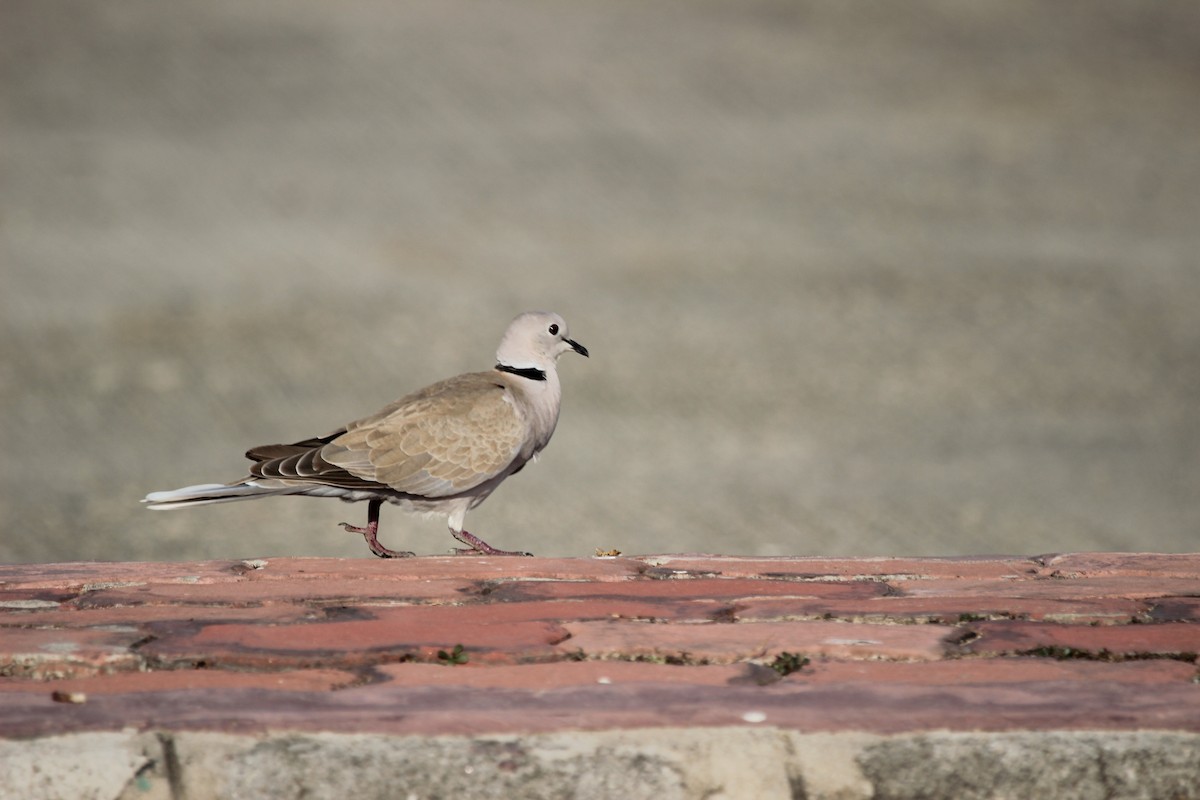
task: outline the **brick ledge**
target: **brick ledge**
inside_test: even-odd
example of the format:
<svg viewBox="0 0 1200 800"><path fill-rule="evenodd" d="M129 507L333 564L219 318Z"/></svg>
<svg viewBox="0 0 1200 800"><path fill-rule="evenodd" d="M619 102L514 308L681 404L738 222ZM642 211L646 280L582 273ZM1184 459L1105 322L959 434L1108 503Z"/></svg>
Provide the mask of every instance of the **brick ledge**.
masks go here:
<svg viewBox="0 0 1200 800"><path fill-rule="evenodd" d="M400 748L459 738L484 772L527 757L536 741L555 752L565 741L596 742L589 760L627 741L657 742L652 750L673 763L712 736L751 751L784 747L792 766L768 774L818 785L823 770L804 772L804 756L857 736L852 783L876 791L893 769L867 775L874 754L916 748L946 765L976 749L1000 759L1012 746L1035 754L1068 741L1083 765L1115 746L1126 772L1157 763L1157 776L1191 776L1172 796L1197 797L1200 769L1194 758L1171 761L1174 746L1195 754L1199 731L1200 555L1086 553L1024 557L827 559L672 555L584 559L420 558L395 561L290 558L180 563L86 563L0 566L0 744L26 754L3 769L18 769L70 739L73 753L104 751L103 741L132 753L145 781L172 779L162 743L222 741L234 761L303 742L341 754L361 734L381 735ZM193 748L189 776L207 774Z"/></svg>

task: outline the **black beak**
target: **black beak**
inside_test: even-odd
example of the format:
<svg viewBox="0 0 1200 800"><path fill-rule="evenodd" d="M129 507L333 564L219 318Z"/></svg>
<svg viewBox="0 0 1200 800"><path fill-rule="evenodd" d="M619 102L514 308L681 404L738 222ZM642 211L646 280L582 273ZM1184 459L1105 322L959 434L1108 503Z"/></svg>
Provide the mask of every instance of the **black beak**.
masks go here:
<svg viewBox="0 0 1200 800"><path fill-rule="evenodd" d="M568 343L575 352L585 357L589 357L589 353L586 347L571 339L565 339L566 343Z"/></svg>

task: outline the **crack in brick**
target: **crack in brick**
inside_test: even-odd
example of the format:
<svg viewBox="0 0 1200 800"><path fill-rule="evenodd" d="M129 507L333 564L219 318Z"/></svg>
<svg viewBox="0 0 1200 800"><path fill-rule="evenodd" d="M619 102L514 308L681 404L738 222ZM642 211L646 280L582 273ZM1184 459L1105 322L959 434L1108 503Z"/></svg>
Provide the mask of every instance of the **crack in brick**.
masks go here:
<svg viewBox="0 0 1200 800"><path fill-rule="evenodd" d="M934 580L932 576L913 573L875 574L854 574L850 575L819 573L789 573L765 572L758 576L762 579L790 581L800 583L880 583L889 585L894 582L904 582ZM904 593L897 589L900 595Z"/></svg>
<svg viewBox="0 0 1200 800"><path fill-rule="evenodd" d="M1056 645L1047 645L1023 650L1012 651L1011 655L1026 657L1043 657L1058 660L1083 660L1113 663L1119 663L1131 661L1169 660L1198 664L1198 654L1190 651L1170 652L1113 652L1106 648L1095 651ZM998 654L1002 657L1008 654Z"/></svg>
<svg viewBox="0 0 1200 800"><path fill-rule="evenodd" d="M686 651L674 653L665 653L661 654L610 652L593 655L583 653L583 657L569 659L575 661L593 661L602 662L611 661L637 663L660 664L674 666L706 666L720 664L750 663L750 659L742 659L718 662L706 657L697 657Z"/></svg>
<svg viewBox="0 0 1200 800"><path fill-rule="evenodd" d="M139 639L131 643L128 647L130 651L136 653L141 648L159 638L157 635L151 633L146 635Z"/></svg>
<svg viewBox="0 0 1200 800"><path fill-rule="evenodd" d="M722 573L718 571L710 571L683 569L674 569L666 567L648 567L640 576L653 580L685 580L722 578Z"/></svg>
<svg viewBox="0 0 1200 800"><path fill-rule="evenodd" d="M378 669L381 666L385 666L389 663L410 663L411 659L401 660L358 667L349 671L356 677L352 681L342 684L333 686L330 690L335 692L372 686L387 684L393 679Z"/></svg>

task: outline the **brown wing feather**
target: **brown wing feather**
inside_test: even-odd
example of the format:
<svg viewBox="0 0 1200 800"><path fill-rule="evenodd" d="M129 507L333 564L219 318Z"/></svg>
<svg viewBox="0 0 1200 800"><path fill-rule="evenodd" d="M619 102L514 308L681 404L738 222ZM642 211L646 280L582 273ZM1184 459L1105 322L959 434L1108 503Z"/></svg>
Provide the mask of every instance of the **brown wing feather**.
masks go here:
<svg viewBox="0 0 1200 800"><path fill-rule="evenodd" d="M326 437L308 439L290 444L270 444L253 447L245 453L245 458L258 462L275 459L279 459L320 448L345 430L341 429L337 432Z"/></svg>
<svg viewBox="0 0 1200 800"><path fill-rule="evenodd" d="M321 449L322 459L360 478L384 484L397 491L428 497L443 497L467 491L503 473L519 454L527 431L513 404L505 398L505 385L489 373L470 373L435 384L399 400L377 414L346 426L346 431Z"/></svg>
<svg viewBox="0 0 1200 800"><path fill-rule="evenodd" d="M322 445L312 448L305 448L298 445L267 445L249 451L265 458L251 466L250 471L254 477L311 483L349 489L371 490L380 488L377 483L363 479L325 461L320 456Z"/></svg>
<svg viewBox="0 0 1200 800"><path fill-rule="evenodd" d="M375 414L356 421L330 434L290 444L261 445L245 453L254 462L249 472L256 477L318 484L358 490L379 489L381 484L401 493L430 497L443 497L467 491L502 473L520 453L526 430L513 405L505 399L505 385L489 373L471 373L437 383L393 402Z"/></svg>

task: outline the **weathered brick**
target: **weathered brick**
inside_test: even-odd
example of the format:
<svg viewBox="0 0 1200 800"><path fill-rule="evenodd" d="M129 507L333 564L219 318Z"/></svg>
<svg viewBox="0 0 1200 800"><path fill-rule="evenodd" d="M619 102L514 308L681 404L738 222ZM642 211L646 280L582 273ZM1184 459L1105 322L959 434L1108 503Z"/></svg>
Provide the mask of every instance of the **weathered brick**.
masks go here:
<svg viewBox="0 0 1200 800"><path fill-rule="evenodd" d="M1122 553L1069 553L1044 558L1041 572L1048 575L1073 576L1147 576L1157 578L1181 578L1200 582L1200 554Z"/></svg>
<svg viewBox="0 0 1200 800"><path fill-rule="evenodd" d="M353 672L328 669L300 669L272 672L225 671L212 669L181 669L97 674L84 677L36 681L35 687L30 680L0 678L0 692L37 692L45 694L56 692L83 693L86 697L140 693L209 690L255 689L269 691L294 691L323 692L343 688L361 681L361 676Z"/></svg>
<svg viewBox="0 0 1200 800"><path fill-rule="evenodd" d="M1160 578L1142 575L1121 576L1113 575L1098 576L1052 577L1047 575L1024 579L974 580L958 580L934 579L892 582L892 586L903 595L914 597L959 597L966 596L980 598L1042 598L1056 600L1119 598L1135 600L1187 595L1200 593L1200 579L1171 576Z"/></svg>
<svg viewBox="0 0 1200 800"><path fill-rule="evenodd" d="M155 622L151 627L157 637L142 648L142 655L172 663L201 661L210 665L270 668L293 665L342 667L402 658L432 658L437 651L459 644L495 659L526 660L554 655L552 646L567 636L555 623L532 620L503 619L501 614L493 614L478 620L454 607L402 609L372 609L370 613L352 609L344 619L289 625L270 625L237 623L202 625ZM419 611L459 611L456 615L427 615Z"/></svg>
<svg viewBox="0 0 1200 800"><path fill-rule="evenodd" d="M964 647L967 651L977 654L1003 654L1045 650L1048 654L1069 657L1081 657L1085 654L1123 656L1200 654L1200 626L1181 624L1145 624L1118 626L1085 626L1016 621L988 621L969 626L979 636Z"/></svg>
<svg viewBox="0 0 1200 800"><path fill-rule="evenodd" d="M277 559L170 564L78 564L0 566L0 732L4 737L129 727L430 733L580 729L654 725L766 724L801 730L857 730L1200 729L1200 700L1195 689L1199 582L1193 556L1074 554L1028 558L851 559L678 556L602 559L420 558L397 560ZM85 703L54 702L54 691L80 693ZM437 658L460 643L458 658Z"/></svg>
<svg viewBox="0 0 1200 800"><path fill-rule="evenodd" d="M133 668L138 660L131 647L143 638L143 634L136 628L129 626L115 626L110 628L76 630L72 629L0 628L0 675L27 676L48 678L88 674L99 669L112 670Z"/></svg>
<svg viewBox="0 0 1200 800"><path fill-rule="evenodd" d="M868 557L849 559L834 559L823 557L784 557L766 558L685 554L640 557L648 566L664 571L676 571L701 575L708 574L731 577L806 579L811 580L885 580L895 577L918 579L926 577L953 578L996 578L1034 574L1040 565L1027 557L979 556L940 558Z"/></svg>
<svg viewBox="0 0 1200 800"><path fill-rule="evenodd" d="M81 608L135 605L221 605L234 607L266 604L341 601L350 602L373 601L401 603L452 602L466 600L476 587L470 581L446 579L391 581L348 578L336 579L302 579L288 578L267 581L245 580L230 582L179 585L156 584L96 590L81 595L73 604Z"/></svg>
<svg viewBox="0 0 1200 800"><path fill-rule="evenodd" d="M1200 597L1171 597L1155 600L1148 614L1149 618L1158 622L1184 622L1191 623L1200 622Z"/></svg>
<svg viewBox="0 0 1200 800"><path fill-rule="evenodd" d="M786 679L818 684L842 684L863 682L875 685L912 684L932 687L954 685L985 687L998 684L1047 682L1086 683L1099 681L1138 685L1173 684L1190 685L1197 674L1194 665L1172 660L1128 661L1119 663L1030 657L966 658L927 662L851 661L819 660Z"/></svg>
<svg viewBox="0 0 1200 800"><path fill-rule="evenodd" d="M709 665L683 666L644 662L612 661L567 661L563 662L511 665L478 666L469 662L461 667L415 662L380 666L376 672L395 685L408 686L459 686L470 689L508 688L513 689L552 689L575 686L642 684L689 684L705 686L724 686L743 675L744 668L739 665Z"/></svg>
<svg viewBox="0 0 1200 800"><path fill-rule="evenodd" d="M582 622L563 624L572 637L558 646L565 652L581 651L591 658L654 658L703 660L720 663L763 657L784 651L843 658L934 659L943 657L946 637L955 633L955 629L938 625L882 625L823 622L749 623L730 625L653 625L623 622Z"/></svg>
<svg viewBox="0 0 1200 800"><path fill-rule="evenodd" d="M675 599L716 599L727 600L767 596L781 596L795 598L834 598L857 599L881 596L888 591L888 586L877 582L851 583L813 582L767 579L733 578L687 578L689 579L642 580L623 583L568 582L507 583L493 587L490 597L497 601L547 599L609 598L654 600L666 598Z"/></svg>
<svg viewBox="0 0 1200 800"><path fill-rule="evenodd" d="M1067 601L1044 598L1014 598L978 597L964 594L953 596L915 597L895 596L873 597L865 599L831 599L753 598L739 599L730 612L737 619L745 621L761 621L791 617L812 618L826 617L841 620L882 621L932 621L953 624L981 617L1009 617L1077 623L1123 624L1149 610L1149 602L1115 598L1079 598Z"/></svg>

